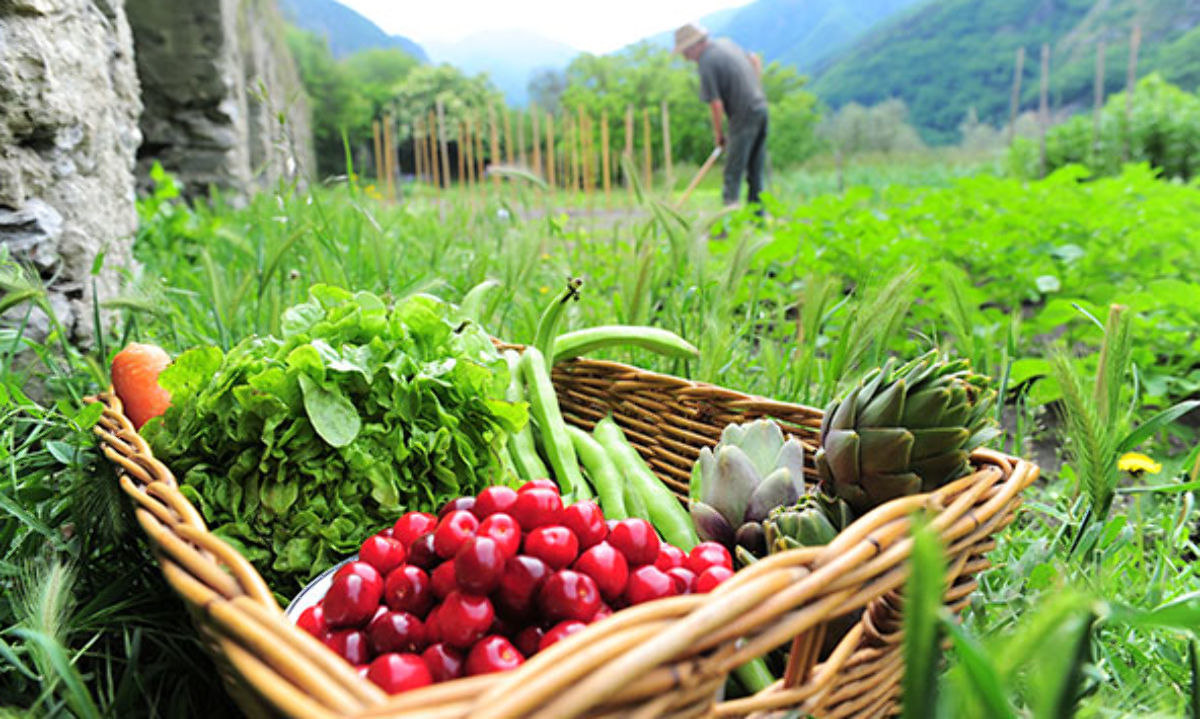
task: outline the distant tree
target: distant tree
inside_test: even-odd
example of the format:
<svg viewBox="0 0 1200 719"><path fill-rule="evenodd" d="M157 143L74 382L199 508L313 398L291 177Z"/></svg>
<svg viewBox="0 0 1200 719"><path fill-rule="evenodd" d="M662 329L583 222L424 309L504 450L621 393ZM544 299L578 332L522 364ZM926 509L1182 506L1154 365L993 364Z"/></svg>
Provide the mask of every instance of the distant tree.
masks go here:
<svg viewBox="0 0 1200 719"><path fill-rule="evenodd" d="M318 173L322 176L344 173L346 168L342 135L343 131L354 136L366 121L368 133L371 115L370 107L356 89L345 67L332 57L325 39L312 33L289 27L286 38L300 73L311 111L314 148Z"/></svg>
<svg viewBox="0 0 1200 719"><path fill-rule="evenodd" d="M347 74L357 91L370 104L372 115L379 115L395 94L396 89L412 71L421 64L411 55L398 49L370 49L355 53L345 58L343 62Z"/></svg>
<svg viewBox="0 0 1200 719"><path fill-rule="evenodd" d="M558 112L563 94L567 87L567 77L565 72L550 68L535 70L528 83L527 88L530 101L540 109L554 113Z"/></svg>
<svg viewBox="0 0 1200 719"><path fill-rule="evenodd" d="M908 110L903 100L893 98L868 108L853 102L844 106L833 116L821 125L819 132L825 141L845 154L868 152L891 153L920 150L925 146L917 132L908 122Z"/></svg>

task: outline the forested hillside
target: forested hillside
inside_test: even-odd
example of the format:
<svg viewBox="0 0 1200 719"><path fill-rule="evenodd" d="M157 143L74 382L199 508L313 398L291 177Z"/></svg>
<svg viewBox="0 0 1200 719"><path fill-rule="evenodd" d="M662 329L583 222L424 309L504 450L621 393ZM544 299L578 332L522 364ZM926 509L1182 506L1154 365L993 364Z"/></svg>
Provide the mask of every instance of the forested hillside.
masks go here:
<svg viewBox="0 0 1200 719"><path fill-rule="evenodd" d="M1007 119L1016 48L1026 47L1022 102L1026 109L1037 105L1040 48L1043 42L1052 45L1051 104L1060 113L1088 105L1091 98L1097 42L1104 39L1106 51L1105 92L1112 93L1124 88L1131 30L1139 4L1143 35L1138 69L1139 77L1157 70L1169 81L1194 91L1200 78L1200 0L932 0L891 19L841 51L831 64L817 75L812 89L833 108L852 101L870 105L895 96L907 102L912 120L929 142L956 141L958 127L972 106L982 121L1002 125Z"/></svg>

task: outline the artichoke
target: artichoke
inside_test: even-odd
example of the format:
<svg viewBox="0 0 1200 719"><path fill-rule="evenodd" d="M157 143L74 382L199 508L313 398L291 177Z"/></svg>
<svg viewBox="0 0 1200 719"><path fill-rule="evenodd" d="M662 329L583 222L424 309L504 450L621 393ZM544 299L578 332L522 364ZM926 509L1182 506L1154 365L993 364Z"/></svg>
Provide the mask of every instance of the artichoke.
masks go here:
<svg viewBox="0 0 1200 719"><path fill-rule="evenodd" d="M938 361L936 350L898 368L894 359L869 374L843 400L831 403L824 416L815 461L823 490L846 501L860 515L896 497L930 491L969 472L969 453L999 434L990 413L996 396L985 377L972 373L967 360Z"/></svg>
<svg viewBox="0 0 1200 719"><path fill-rule="evenodd" d="M803 495L795 505L778 507L772 510L763 523L768 553L775 553L801 547L822 546L832 541L840 531L850 524L854 518L847 504L841 500L816 493Z"/></svg>
<svg viewBox="0 0 1200 719"><path fill-rule="evenodd" d="M766 553L766 537L762 522L773 508L795 504L805 492L804 477L804 452L802 444L794 438L785 440L779 425L769 420L757 420L746 424L730 424L724 430L720 441L715 447L702 449L692 475L690 512L701 540L720 542L732 551L740 545L759 557Z"/></svg>

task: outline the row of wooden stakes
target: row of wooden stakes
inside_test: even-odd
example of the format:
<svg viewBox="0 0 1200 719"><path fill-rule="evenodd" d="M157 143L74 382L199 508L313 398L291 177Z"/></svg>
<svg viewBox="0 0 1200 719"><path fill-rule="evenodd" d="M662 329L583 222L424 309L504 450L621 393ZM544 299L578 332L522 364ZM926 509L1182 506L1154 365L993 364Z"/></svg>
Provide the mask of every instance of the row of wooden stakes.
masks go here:
<svg viewBox="0 0 1200 719"><path fill-rule="evenodd" d="M633 183L621 171L620 157L626 158L624 166L634 173L638 168L635 154L636 112L630 105L625 112L625 144L620 156L610 151L610 125L607 111L599 119L599 149L595 145L596 122L581 106L575 113L566 112L558 122L562 134L556 141L556 116L549 112L529 111L531 131L528 153L526 148L525 113L517 113L515 132L511 112L505 109L499 115L489 106L487 120L476 123L467 117L448 129L444 109L441 102L408 127L415 167L415 180L443 189L458 183L474 191L490 177L495 187L500 187L505 173L495 170L512 169L533 174L550 187L588 193L601 192L610 197L615 178L633 194ZM374 154L377 186L387 199L394 199L398 155L391 117L374 121ZM653 188L654 166L651 110L641 110L641 184L647 191ZM661 103L661 145L666 186L671 187L673 175L668 104ZM484 151L485 132L488 136L489 153ZM451 162L451 146L456 160Z"/></svg>

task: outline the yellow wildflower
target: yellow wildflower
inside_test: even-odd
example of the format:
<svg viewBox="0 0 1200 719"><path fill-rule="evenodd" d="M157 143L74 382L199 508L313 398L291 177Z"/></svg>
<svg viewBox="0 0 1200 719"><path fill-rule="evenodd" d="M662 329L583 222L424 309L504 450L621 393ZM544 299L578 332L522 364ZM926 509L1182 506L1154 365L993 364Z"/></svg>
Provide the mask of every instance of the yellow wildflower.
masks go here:
<svg viewBox="0 0 1200 719"><path fill-rule="evenodd" d="M1144 454L1133 452L1129 452L1120 457L1118 463L1118 468L1122 471L1127 471L1135 475L1139 475L1145 472L1152 474L1157 474L1162 470L1162 465L1152 460L1151 458Z"/></svg>
<svg viewBox="0 0 1200 719"><path fill-rule="evenodd" d="M541 259L544 260L549 260L550 258L551 257L549 253L542 253L541 255Z"/></svg>
<svg viewBox="0 0 1200 719"><path fill-rule="evenodd" d="M538 289L541 294L545 294L549 292L549 288L546 286L542 286Z"/></svg>

